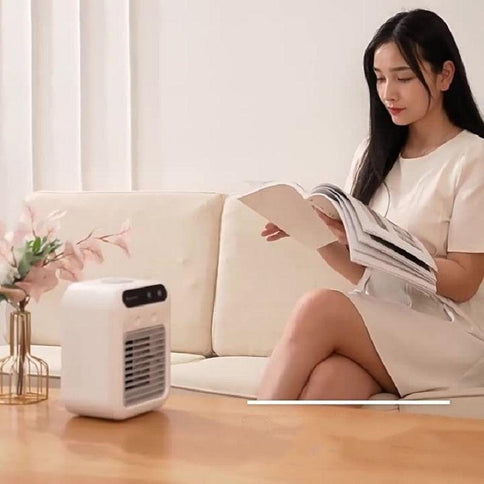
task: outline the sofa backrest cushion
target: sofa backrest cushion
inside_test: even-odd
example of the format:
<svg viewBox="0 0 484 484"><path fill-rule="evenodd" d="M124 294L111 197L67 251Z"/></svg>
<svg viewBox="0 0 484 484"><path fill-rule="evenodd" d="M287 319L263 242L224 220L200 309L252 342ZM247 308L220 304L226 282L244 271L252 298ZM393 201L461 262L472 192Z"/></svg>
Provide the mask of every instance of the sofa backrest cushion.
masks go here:
<svg viewBox="0 0 484 484"><path fill-rule="evenodd" d="M221 211L225 195L204 193L146 192L105 193L93 192L35 192L28 198L42 216L56 209L68 211L61 221L60 240L78 241L96 227L98 235L116 232L124 220L129 218L132 226L130 248L133 255L129 259L118 247L103 245L105 262L99 265L91 262L85 265L84 279L92 279L109 276L123 276L156 280L165 284L170 295L171 309L171 349L178 352L210 354L212 349L210 334L218 250ZM29 305L32 312L32 339L35 344L59 344L60 324L69 324L69 321L60 321L58 316L60 299L68 283L63 281L53 290L43 295L37 305L33 300Z"/></svg>
<svg viewBox="0 0 484 484"><path fill-rule="evenodd" d="M230 196L225 202L222 218L219 261L213 323L213 347L216 354L222 356L239 355L268 356L282 333L283 328L297 299L309 290L320 287L348 290L353 286L329 267L317 253L289 238L273 242L267 242L260 234L266 221L235 198Z"/></svg>

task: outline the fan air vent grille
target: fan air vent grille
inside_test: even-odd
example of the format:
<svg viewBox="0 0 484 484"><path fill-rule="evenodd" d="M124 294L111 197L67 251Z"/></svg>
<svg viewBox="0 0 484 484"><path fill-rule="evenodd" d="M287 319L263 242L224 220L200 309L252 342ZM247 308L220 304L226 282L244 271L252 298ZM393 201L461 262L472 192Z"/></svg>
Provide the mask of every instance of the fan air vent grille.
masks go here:
<svg viewBox="0 0 484 484"><path fill-rule="evenodd" d="M136 404L159 397L165 392L166 360L166 331L163 325L128 332L125 336L124 371L124 402L125 406Z"/></svg>

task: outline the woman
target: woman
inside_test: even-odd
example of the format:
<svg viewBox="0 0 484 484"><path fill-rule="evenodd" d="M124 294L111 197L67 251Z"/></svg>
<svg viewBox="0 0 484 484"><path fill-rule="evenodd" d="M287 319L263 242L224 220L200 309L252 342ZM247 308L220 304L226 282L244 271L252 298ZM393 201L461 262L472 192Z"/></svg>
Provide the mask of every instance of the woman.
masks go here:
<svg viewBox="0 0 484 484"><path fill-rule="evenodd" d="M324 289L317 289L299 300L281 338L271 355L258 392L259 399L365 399L381 391L401 396L431 389L484 385L484 216L484 123L472 96L459 52L452 35L444 21L434 13L420 9L400 13L389 19L377 32L364 54L364 66L370 94L370 137L357 148L346 188L356 197L419 238L435 259L438 268L436 296L429 296L399 279L350 262L343 225L320 214L322 219L338 237L338 241L318 250L322 258L333 268L357 286L350 294ZM269 222L261 234L271 242L287 235Z"/></svg>

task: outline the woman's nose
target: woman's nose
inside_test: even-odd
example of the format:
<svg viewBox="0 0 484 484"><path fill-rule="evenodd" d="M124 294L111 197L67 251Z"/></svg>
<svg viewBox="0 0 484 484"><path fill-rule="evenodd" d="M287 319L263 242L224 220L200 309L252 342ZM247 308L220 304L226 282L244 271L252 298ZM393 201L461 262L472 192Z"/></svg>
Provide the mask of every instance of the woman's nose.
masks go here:
<svg viewBox="0 0 484 484"><path fill-rule="evenodd" d="M382 96L384 101L393 101L397 99L398 98L398 94L395 83L391 82L386 82L384 86L383 92L383 96Z"/></svg>

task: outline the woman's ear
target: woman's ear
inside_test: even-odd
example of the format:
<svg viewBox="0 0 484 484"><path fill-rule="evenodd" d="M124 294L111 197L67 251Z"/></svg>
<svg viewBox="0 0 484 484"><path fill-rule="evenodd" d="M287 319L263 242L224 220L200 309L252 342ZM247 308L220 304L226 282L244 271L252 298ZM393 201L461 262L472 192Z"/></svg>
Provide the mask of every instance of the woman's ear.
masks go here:
<svg viewBox="0 0 484 484"><path fill-rule="evenodd" d="M442 67L442 69L439 75L439 89L442 91L447 91L450 87L451 83L452 83L455 71L455 64L451 61L445 61Z"/></svg>

